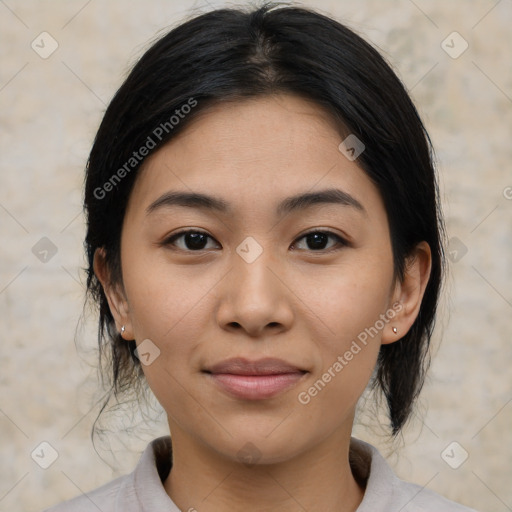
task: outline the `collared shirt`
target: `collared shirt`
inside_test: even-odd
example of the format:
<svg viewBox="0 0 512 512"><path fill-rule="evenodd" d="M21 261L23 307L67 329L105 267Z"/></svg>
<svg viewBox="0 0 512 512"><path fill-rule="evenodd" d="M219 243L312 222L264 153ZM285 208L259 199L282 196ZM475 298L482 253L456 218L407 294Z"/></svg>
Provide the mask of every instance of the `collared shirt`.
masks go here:
<svg viewBox="0 0 512 512"><path fill-rule="evenodd" d="M117 478L106 484L87 493L47 509L42 512L129 512L181 512L166 492L163 483L168 475L172 465L172 449L170 436L163 436L150 442L146 448L133 472ZM366 485L364 497L356 512L476 512L475 510L453 502L432 491L418 485L400 480L376 448L367 443L352 437L350 444L350 464L355 477Z"/></svg>

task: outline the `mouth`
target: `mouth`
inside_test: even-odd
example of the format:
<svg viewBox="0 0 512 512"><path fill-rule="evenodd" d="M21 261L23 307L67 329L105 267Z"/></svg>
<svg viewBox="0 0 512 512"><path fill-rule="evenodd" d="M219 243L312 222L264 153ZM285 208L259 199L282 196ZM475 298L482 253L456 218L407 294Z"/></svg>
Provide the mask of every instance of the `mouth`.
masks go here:
<svg viewBox="0 0 512 512"><path fill-rule="evenodd" d="M259 400L271 398L289 389L302 380L307 371L280 359L268 358L252 361L242 358L233 358L214 365L202 371L222 390L232 397L247 400Z"/></svg>

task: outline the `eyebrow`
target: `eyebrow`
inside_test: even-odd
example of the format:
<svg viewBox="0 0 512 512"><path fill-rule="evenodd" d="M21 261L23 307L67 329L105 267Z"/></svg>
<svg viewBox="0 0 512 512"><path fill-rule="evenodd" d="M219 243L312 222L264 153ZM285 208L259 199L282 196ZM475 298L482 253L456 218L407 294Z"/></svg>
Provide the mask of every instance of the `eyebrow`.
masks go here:
<svg viewBox="0 0 512 512"><path fill-rule="evenodd" d="M335 204L352 207L366 214L366 211L361 203L351 195L339 189L332 188L314 192L299 194L286 198L279 203L276 210L277 216L282 216L288 213L308 208L314 205L323 204ZM220 198L196 192L174 191L168 191L149 205L146 209L146 214L148 215L157 210L166 207L180 206L212 211L232 216L233 212L232 206L227 202Z"/></svg>

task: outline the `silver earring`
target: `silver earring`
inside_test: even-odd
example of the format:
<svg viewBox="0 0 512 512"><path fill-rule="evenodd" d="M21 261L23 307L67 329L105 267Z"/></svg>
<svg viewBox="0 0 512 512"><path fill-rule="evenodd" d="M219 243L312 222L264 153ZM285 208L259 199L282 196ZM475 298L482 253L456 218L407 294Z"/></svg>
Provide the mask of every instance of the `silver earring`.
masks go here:
<svg viewBox="0 0 512 512"><path fill-rule="evenodd" d="M125 331L125 327L124 324L121 328L121 335L123 335Z"/></svg>
<svg viewBox="0 0 512 512"><path fill-rule="evenodd" d="M393 327L392 329L395 334L397 334L398 331L396 327Z"/></svg>

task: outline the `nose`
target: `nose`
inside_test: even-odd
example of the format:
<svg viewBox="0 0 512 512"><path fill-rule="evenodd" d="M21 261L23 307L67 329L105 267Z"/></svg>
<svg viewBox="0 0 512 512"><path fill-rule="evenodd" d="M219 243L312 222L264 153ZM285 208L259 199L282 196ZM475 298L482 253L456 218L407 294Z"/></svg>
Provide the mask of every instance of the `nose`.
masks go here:
<svg viewBox="0 0 512 512"><path fill-rule="evenodd" d="M235 332L243 331L251 337L259 337L285 331L291 328L294 316L293 299L294 295L284 273L283 267L276 259L272 258L270 249L265 249L255 261L249 262L245 260L238 253L234 253L232 267L217 292L219 303L217 311L217 322L223 329Z"/></svg>

